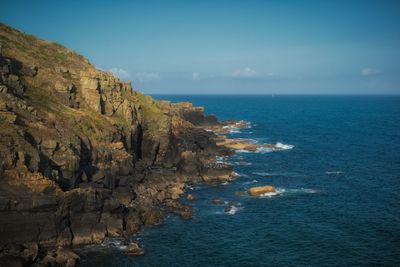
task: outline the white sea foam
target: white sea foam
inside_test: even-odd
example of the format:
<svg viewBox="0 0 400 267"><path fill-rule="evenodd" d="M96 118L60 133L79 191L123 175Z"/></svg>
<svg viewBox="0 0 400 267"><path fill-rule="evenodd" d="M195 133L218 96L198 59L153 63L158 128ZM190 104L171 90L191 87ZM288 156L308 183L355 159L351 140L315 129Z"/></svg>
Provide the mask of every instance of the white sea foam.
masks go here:
<svg viewBox="0 0 400 267"><path fill-rule="evenodd" d="M247 174L238 173L236 174L240 177L249 177Z"/></svg>
<svg viewBox="0 0 400 267"><path fill-rule="evenodd" d="M240 149L235 151L238 153L251 153L251 151L242 149Z"/></svg>
<svg viewBox="0 0 400 267"><path fill-rule="evenodd" d="M242 120L232 125L226 125L221 128L226 129L228 129L230 134L241 133L240 129L248 129L252 127L250 122L247 122ZM244 127L240 126L243 124L247 125Z"/></svg>
<svg viewBox="0 0 400 267"><path fill-rule="evenodd" d="M276 191L274 192L265 193L260 195L259 197L262 198L270 198L276 196L278 196L284 193L286 190L282 188L276 188Z"/></svg>
<svg viewBox="0 0 400 267"><path fill-rule="evenodd" d="M285 144L278 142L274 145L269 146L271 147L259 147L253 152L254 151L245 150L241 149L235 151L238 153L258 153L262 154L269 153L277 151L288 150L292 149L295 147L292 145ZM257 142L259 141L250 139L252 143L259 143Z"/></svg>
<svg viewBox="0 0 400 267"><path fill-rule="evenodd" d="M226 214L231 215L235 215L238 211L243 209L243 207L238 207L234 205L233 205L227 213L226 211Z"/></svg>
<svg viewBox="0 0 400 267"><path fill-rule="evenodd" d="M258 153L264 154L265 153L269 153L274 151L274 148L258 147L255 152Z"/></svg>
<svg viewBox="0 0 400 267"><path fill-rule="evenodd" d="M233 163L236 165L244 166L248 166L252 165L252 163L243 161L237 161Z"/></svg>
<svg viewBox="0 0 400 267"><path fill-rule="evenodd" d="M319 191L315 189L308 188L290 189L280 188L276 188L276 191L274 192L266 193L259 196L261 198L269 198L277 196L283 196L293 194L314 194L319 193Z"/></svg>
<svg viewBox="0 0 400 267"><path fill-rule="evenodd" d="M289 150L294 148L294 146L292 145L284 144L279 142L278 141L275 145L276 148L284 150Z"/></svg>
<svg viewBox="0 0 400 267"><path fill-rule="evenodd" d="M115 247L119 249L124 250L127 248L125 240L120 238L112 238L106 237L101 245L103 246L110 247Z"/></svg>

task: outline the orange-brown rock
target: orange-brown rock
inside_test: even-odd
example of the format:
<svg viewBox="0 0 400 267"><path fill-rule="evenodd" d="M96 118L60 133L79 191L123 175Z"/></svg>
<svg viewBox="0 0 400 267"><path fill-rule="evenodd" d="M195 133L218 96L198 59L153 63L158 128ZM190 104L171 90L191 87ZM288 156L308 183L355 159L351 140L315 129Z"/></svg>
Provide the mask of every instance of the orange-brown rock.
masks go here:
<svg viewBox="0 0 400 267"><path fill-rule="evenodd" d="M267 186L263 186L253 187L249 189L248 190L249 195L254 196L258 196L267 193L272 193L276 192L276 190L274 186L266 185Z"/></svg>

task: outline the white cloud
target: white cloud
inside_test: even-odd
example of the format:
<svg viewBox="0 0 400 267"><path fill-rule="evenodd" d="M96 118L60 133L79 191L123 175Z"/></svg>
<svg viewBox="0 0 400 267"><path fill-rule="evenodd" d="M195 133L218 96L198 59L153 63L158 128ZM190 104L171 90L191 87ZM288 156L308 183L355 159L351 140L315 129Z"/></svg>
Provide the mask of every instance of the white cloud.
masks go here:
<svg viewBox="0 0 400 267"><path fill-rule="evenodd" d="M258 75L258 73L254 70L248 67L246 67L246 68L238 70L237 70L230 75L230 76L235 77L253 77Z"/></svg>
<svg viewBox="0 0 400 267"><path fill-rule="evenodd" d="M198 72L192 72L192 80L199 80L200 78L200 73Z"/></svg>
<svg viewBox="0 0 400 267"><path fill-rule="evenodd" d="M126 70L119 68L113 67L115 68L110 69L109 71L113 73L114 75L123 80L127 80L131 78L131 76Z"/></svg>
<svg viewBox="0 0 400 267"><path fill-rule="evenodd" d="M160 75L158 73L148 72L137 72L136 75L137 79L141 82L146 82L158 80L160 79Z"/></svg>
<svg viewBox="0 0 400 267"><path fill-rule="evenodd" d="M376 75L380 73L380 70L379 69L375 69L367 67L368 68L365 68L360 71L360 75L365 76L369 76Z"/></svg>

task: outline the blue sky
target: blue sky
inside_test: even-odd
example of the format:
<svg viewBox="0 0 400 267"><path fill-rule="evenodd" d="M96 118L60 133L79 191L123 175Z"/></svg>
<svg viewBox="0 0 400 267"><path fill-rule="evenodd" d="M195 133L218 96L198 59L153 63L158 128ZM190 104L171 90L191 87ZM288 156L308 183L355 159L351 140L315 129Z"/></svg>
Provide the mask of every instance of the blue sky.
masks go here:
<svg viewBox="0 0 400 267"><path fill-rule="evenodd" d="M147 93L198 94L216 93L223 94L400 94L400 1L196 1L13 1L0 0L0 21L26 32L49 40L56 41L84 55L98 68L113 71L123 79L130 79L135 87Z"/></svg>

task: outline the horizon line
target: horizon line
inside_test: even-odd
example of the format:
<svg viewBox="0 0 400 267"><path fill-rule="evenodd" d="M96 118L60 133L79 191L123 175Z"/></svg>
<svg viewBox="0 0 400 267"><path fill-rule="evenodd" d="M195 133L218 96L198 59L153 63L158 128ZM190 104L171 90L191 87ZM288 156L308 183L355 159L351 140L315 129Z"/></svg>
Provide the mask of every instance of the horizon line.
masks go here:
<svg viewBox="0 0 400 267"><path fill-rule="evenodd" d="M208 95L222 96L226 95L227 96L400 96L400 93L370 93L350 94L345 94L335 93L329 94L299 93L287 93L289 94L282 93L278 94L272 93L267 94L261 93L248 94L236 93L186 93L188 94L182 93L153 93L140 91L143 93L149 95L164 95L169 96L174 95L179 96L192 95L196 95L200 96L205 95L210 96Z"/></svg>

